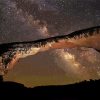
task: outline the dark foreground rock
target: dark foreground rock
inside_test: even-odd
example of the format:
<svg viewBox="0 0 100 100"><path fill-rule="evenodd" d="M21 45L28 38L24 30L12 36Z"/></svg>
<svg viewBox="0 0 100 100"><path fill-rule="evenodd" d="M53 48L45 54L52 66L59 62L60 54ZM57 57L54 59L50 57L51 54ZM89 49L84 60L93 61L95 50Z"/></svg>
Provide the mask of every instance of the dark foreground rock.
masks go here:
<svg viewBox="0 0 100 100"><path fill-rule="evenodd" d="M11 99L9 98L16 98L14 99L19 98L20 100L20 97L26 98L29 97L27 98L32 98L34 100L88 100L86 99L92 100L90 99L95 100L100 99L100 92L99 94L100 88L100 80L95 80L97 81L90 80L92 81L86 81L79 83L69 85L57 86L41 86L32 88L28 88L23 85L23 84L12 82L0 82L0 97Z"/></svg>

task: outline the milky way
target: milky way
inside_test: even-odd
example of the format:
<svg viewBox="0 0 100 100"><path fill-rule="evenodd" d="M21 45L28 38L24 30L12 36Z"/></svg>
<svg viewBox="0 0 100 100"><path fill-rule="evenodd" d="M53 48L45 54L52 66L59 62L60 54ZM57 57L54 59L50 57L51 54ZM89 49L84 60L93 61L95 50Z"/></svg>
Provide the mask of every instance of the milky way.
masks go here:
<svg viewBox="0 0 100 100"><path fill-rule="evenodd" d="M100 4L99 0L83 0L85 1L79 0L1 0L0 3L0 14L1 12L0 19L1 23L0 24L0 43L20 41L25 41L41 39L41 38L54 36L58 35L67 34L72 32L78 30L94 26L99 26L100 24ZM100 63L99 58L100 60L100 55L96 51L92 49L84 48L79 49L75 48L75 49L68 50L70 49L61 50L57 50L49 52L54 58L53 58L57 64L57 66L61 68L65 72L67 76L72 76L70 77L78 78L78 80L89 79L91 78L96 79L100 77Z"/></svg>

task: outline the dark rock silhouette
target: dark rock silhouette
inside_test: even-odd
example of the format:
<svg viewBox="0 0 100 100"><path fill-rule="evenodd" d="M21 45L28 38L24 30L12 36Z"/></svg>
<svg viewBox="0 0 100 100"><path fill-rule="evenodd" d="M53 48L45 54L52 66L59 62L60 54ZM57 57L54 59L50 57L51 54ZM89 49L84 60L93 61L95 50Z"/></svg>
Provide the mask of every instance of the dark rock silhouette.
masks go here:
<svg viewBox="0 0 100 100"><path fill-rule="evenodd" d="M3 82L3 77L4 76L0 75L0 82Z"/></svg>
<svg viewBox="0 0 100 100"><path fill-rule="evenodd" d="M32 88L28 88L23 85L23 84L12 82L1 82L0 85L0 97L7 98L5 97L12 98L13 98L13 96L16 98L21 98L19 97L27 98L25 97L32 98L35 100L38 100L40 98L42 100L87 100L89 97L89 100L93 99L94 97L94 100L96 100L98 97L98 100L100 99L99 93L100 87L100 80L95 80L97 81L89 80L91 81L86 81L79 83L69 85L57 86L41 86Z"/></svg>
<svg viewBox="0 0 100 100"><path fill-rule="evenodd" d="M57 49L72 48L79 47L77 48L81 47L92 48L98 51L99 53L100 51L100 47L98 43L100 42L100 39L98 38L100 35L100 26L94 26L96 27L92 27L76 31L69 34L64 35L60 35L52 37L42 39L31 41L15 42L8 43L4 43L0 44L0 64L1 68L0 70L2 74L2 75L7 74L7 73L10 69L14 67L14 63L15 63L19 60L17 59L28 57L26 56L34 55L40 52L44 52L49 50L52 49L50 50ZM76 42L74 41L68 41L72 39L77 40ZM89 38L96 37L92 39L94 40L92 41L93 40ZM82 42L80 41L82 38ZM20 56L17 55L21 54L20 55ZM76 43L79 42L81 43ZM63 42L60 42L61 41ZM35 49L36 48L38 49Z"/></svg>

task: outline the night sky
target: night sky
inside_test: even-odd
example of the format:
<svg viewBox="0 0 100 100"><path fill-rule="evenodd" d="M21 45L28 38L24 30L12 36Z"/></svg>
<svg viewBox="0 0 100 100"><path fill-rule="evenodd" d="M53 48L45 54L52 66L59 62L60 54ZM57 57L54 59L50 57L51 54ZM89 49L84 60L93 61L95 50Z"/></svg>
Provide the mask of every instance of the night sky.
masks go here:
<svg viewBox="0 0 100 100"><path fill-rule="evenodd" d="M5 43L19 41L28 41L35 40L48 37L65 34L68 34L74 31L86 28L100 25L100 0L0 0L0 43ZM54 50L48 51L44 53L40 53L34 56L28 57L24 59L20 59L19 61L16 65L13 70L12 70L4 77L5 79L6 80L18 82L25 84L27 86L48 85L52 85L67 84L77 82L84 80L95 79L99 79L100 77L100 54L96 51L92 49L82 47L84 48L76 49L78 48L70 49L64 49Z"/></svg>

